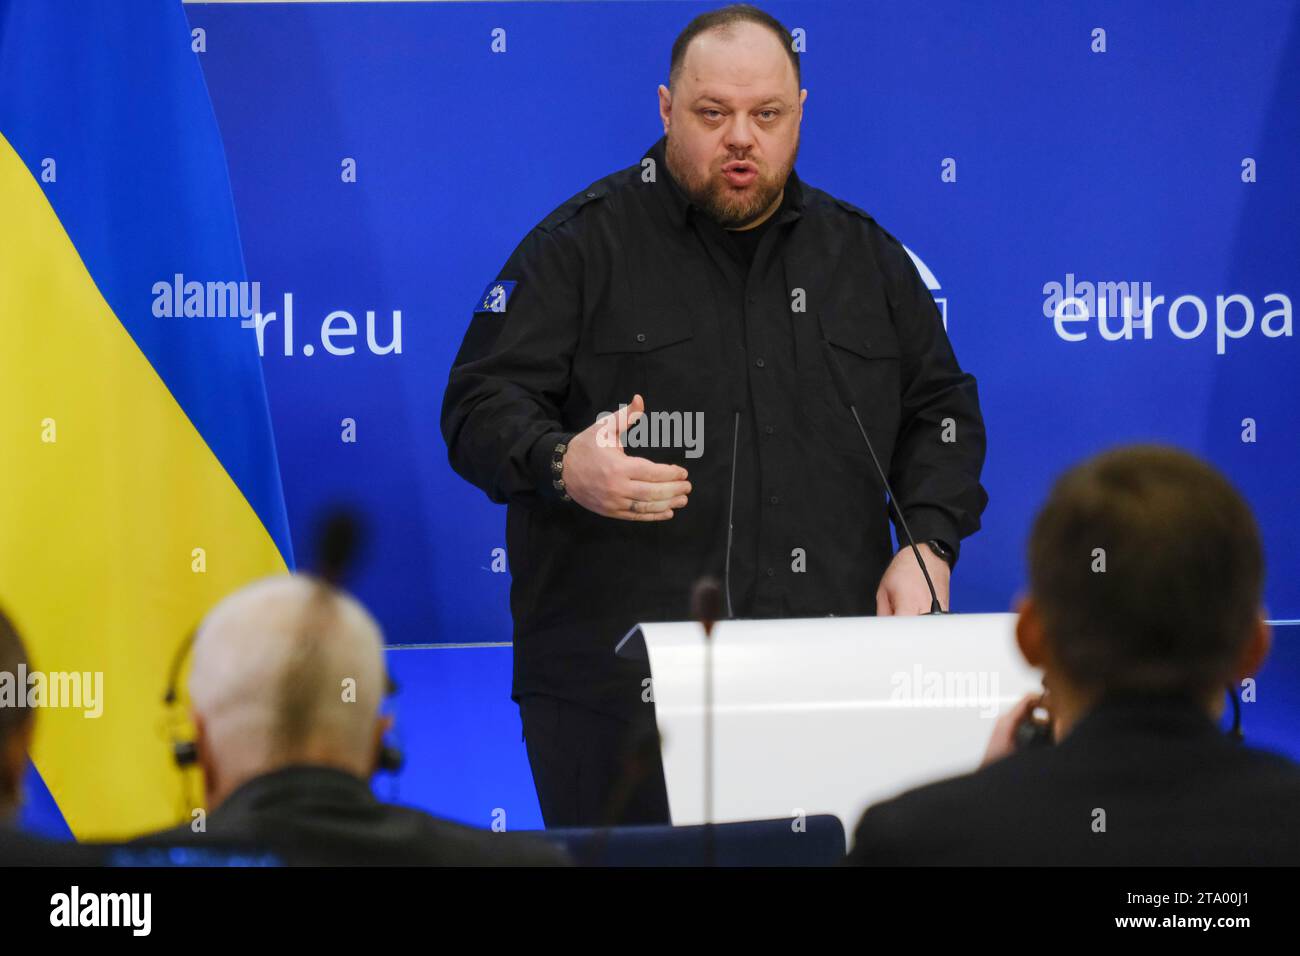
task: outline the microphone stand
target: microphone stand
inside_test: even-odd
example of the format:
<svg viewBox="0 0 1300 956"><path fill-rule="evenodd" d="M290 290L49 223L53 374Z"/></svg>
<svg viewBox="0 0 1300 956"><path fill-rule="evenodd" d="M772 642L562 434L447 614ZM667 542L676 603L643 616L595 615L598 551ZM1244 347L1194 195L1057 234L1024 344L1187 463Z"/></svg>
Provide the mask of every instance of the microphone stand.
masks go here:
<svg viewBox="0 0 1300 956"><path fill-rule="evenodd" d="M847 378L827 339L823 337L821 341L822 349L838 395L851 412L869 453L877 474L883 484L887 497L910 548L921 570L932 598L929 614L943 614L950 613L941 606L932 580L903 514L897 502L855 405Z"/></svg>
<svg viewBox="0 0 1300 956"><path fill-rule="evenodd" d="M704 636L704 670L703 761L704 783L705 857L705 866L716 867L716 848L713 828L714 814L713 802L714 792L714 725L713 710L714 690L712 633L716 622L721 615L722 595L717 581L712 578L706 578L697 583L692 597L693 615L702 625Z"/></svg>

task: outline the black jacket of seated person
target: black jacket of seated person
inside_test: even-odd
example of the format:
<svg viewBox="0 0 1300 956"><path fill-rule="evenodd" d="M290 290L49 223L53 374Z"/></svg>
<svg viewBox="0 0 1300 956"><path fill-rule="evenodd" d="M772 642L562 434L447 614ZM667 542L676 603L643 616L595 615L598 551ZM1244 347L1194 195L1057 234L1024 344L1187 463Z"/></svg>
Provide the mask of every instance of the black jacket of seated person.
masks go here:
<svg viewBox="0 0 1300 956"><path fill-rule="evenodd" d="M417 809L384 803L377 799L366 782L342 770L316 766L293 766L259 776L237 788L220 806L208 814L205 832L195 833L187 824L134 840L136 846L209 846L270 850L288 865L556 866L570 862L562 851L543 841L522 834L498 833L440 819Z"/></svg>
<svg viewBox="0 0 1300 956"><path fill-rule="evenodd" d="M1193 702L1181 699L1110 697L1091 710L1058 745L1016 753L970 774L925 786L869 808L860 821L848 863L862 865L1300 865L1300 764L1231 739Z"/></svg>
<svg viewBox="0 0 1300 956"><path fill-rule="evenodd" d="M104 854L102 847L91 844L82 844L72 841L53 840L31 833L24 832L9 824L0 824L0 867L29 867L33 866L68 867L102 866Z"/></svg>

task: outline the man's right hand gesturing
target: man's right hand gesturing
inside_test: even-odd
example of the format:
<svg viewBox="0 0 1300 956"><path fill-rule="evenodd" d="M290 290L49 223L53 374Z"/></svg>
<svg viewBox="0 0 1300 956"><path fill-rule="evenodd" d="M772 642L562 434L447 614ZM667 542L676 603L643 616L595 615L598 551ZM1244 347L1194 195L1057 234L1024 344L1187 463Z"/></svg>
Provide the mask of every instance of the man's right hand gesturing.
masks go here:
<svg viewBox="0 0 1300 956"><path fill-rule="evenodd" d="M685 468L626 455L622 440L629 427L645 413L643 398L637 393L631 403L612 415L600 419L571 439L564 454L562 476L566 493L577 503L599 515L626 520L657 521L673 518L674 509L686 506L691 488Z"/></svg>

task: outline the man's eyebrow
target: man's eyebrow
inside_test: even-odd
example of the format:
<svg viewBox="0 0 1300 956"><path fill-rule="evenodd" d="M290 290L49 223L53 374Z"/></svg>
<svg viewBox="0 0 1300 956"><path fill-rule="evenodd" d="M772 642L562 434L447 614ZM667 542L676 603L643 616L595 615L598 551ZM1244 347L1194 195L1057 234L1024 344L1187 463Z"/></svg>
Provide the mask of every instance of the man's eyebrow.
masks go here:
<svg viewBox="0 0 1300 956"><path fill-rule="evenodd" d="M731 105L726 99L710 94L702 94L696 98L693 105L700 105L705 102L713 102L725 106ZM782 98L774 95L759 103L754 108L766 106L770 104L785 105Z"/></svg>

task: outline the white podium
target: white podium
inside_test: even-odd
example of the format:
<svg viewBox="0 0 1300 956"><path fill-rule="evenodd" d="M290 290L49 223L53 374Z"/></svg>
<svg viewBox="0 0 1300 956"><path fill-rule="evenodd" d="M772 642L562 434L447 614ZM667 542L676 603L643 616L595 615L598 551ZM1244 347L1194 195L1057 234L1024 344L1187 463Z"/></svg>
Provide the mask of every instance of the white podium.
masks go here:
<svg viewBox="0 0 1300 956"><path fill-rule="evenodd" d="M976 768L998 716L1025 694L1040 687L1039 674L1023 662L1013 641L1014 614L956 614L939 616L792 619L718 622L713 631L714 822L832 813L842 820L849 838L865 806L917 785ZM672 819L676 825L704 823L704 634L696 621L640 624L619 642L618 654L649 661Z"/></svg>

